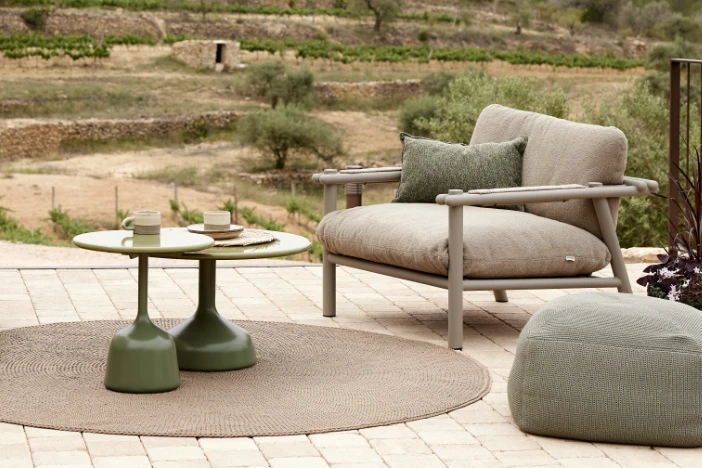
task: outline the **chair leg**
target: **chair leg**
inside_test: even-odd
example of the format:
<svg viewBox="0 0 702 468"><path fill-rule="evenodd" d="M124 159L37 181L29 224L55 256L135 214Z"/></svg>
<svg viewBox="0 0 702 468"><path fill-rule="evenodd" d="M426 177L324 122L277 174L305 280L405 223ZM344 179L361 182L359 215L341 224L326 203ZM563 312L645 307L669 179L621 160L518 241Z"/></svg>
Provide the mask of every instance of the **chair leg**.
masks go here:
<svg viewBox="0 0 702 468"><path fill-rule="evenodd" d="M449 348L458 350L462 349L463 337L463 305L462 301L463 289L463 206L449 206L449 242L448 295L448 342ZM460 195L462 190L453 189L449 191L449 195Z"/></svg>
<svg viewBox="0 0 702 468"><path fill-rule="evenodd" d="M323 256L323 317L336 317L336 265L327 260L327 253L325 249Z"/></svg>
<svg viewBox="0 0 702 468"><path fill-rule="evenodd" d="M328 252L324 248L323 255L323 317L332 317L336 316L336 265L328 260ZM336 210L337 198L337 185L325 185L323 198L324 216ZM334 169L325 169L324 174L334 174L338 171Z"/></svg>
<svg viewBox="0 0 702 468"><path fill-rule="evenodd" d="M601 198L599 199L593 199L594 208L598 219L604 242L611 254L611 266L615 277L621 280L621 286L617 288L620 293L626 293L631 294L633 293L618 239L607 200Z"/></svg>
<svg viewBox="0 0 702 468"><path fill-rule="evenodd" d="M622 286L618 287L618 292L623 293L633 294L630 281L621 250L617 244L617 248L610 251L612 257L611 264L614 274L614 276L621 280Z"/></svg>
<svg viewBox="0 0 702 468"><path fill-rule="evenodd" d="M459 288L449 285L448 294L449 303L448 314L448 345L450 349L461 350L463 343L463 307L462 300L463 290L462 285Z"/></svg>
<svg viewBox="0 0 702 468"><path fill-rule="evenodd" d="M508 295L506 290L494 290L493 293L494 293L495 301L498 302L504 303L508 302Z"/></svg>

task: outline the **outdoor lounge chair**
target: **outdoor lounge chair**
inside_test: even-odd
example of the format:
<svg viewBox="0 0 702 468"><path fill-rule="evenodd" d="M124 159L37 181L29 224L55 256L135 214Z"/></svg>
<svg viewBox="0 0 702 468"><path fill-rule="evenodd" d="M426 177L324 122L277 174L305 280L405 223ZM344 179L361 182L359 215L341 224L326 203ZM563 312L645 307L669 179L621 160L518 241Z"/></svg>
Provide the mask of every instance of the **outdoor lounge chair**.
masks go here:
<svg viewBox="0 0 702 468"><path fill-rule="evenodd" d="M497 302L507 302L509 289L617 288L620 293L631 293L631 288L615 230L619 198L627 196L645 196L658 191L658 184L654 181L625 176L627 141L623 133L615 128L576 123L539 114L492 105L481 111L470 143L502 142L519 137L528 137L522 165L522 187L473 191L452 190L436 197L436 203L389 203L336 211L337 186L349 183L358 184L401 181L402 168L392 168L336 171L328 169L312 178L324 186L324 216L318 228L318 237L324 248L323 267L323 316L336 316L336 264L448 289L448 346L453 349L461 349L463 336L463 291L492 290ZM614 277L594 277L590 274L611 263ZM525 204L525 213L489 207L509 204Z"/></svg>

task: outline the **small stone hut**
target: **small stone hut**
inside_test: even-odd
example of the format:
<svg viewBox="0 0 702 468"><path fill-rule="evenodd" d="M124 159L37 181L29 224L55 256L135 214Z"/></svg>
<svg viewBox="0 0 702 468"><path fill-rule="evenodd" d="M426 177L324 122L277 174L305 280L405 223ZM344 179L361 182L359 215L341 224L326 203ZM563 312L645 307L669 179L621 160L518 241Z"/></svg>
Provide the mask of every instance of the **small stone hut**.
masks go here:
<svg viewBox="0 0 702 468"><path fill-rule="evenodd" d="M236 68L240 65L240 43L235 41L215 40L189 40L175 43L172 47L172 54L175 59L188 66L201 69L213 69L217 71L224 71Z"/></svg>

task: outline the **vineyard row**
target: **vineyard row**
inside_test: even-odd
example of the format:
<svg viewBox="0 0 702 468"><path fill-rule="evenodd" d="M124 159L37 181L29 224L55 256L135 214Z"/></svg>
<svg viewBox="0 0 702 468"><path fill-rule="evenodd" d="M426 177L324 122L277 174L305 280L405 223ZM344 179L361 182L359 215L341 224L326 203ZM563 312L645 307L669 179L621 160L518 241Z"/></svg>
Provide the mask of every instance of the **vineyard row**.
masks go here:
<svg viewBox="0 0 702 468"><path fill-rule="evenodd" d="M298 58L324 58L343 63L362 62L411 62L426 63L432 60L442 61L485 62L500 60L513 64L543 65L590 68L597 67L623 70L643 66L642 60L603 56L592 56L577 54L570 55L562 54L548 54L530 51L504 51L473 48L446 47L432 48L427 45L415 47L368 45L347 46L322 40L297 41L290 39L282 40L260 39L242 39L241 48L248 51L264 51L274 55L290 48L295 50Z"/></svg>
<svg viewBox="0 0 702 468"><path fill-rule="evenodd" d="M203 2L192 3L188 1L172 0L0 0L0 6L52 7L57 8L118 8L135 11L156 10L181 10L202 13L202 12L290 16L294 15L303 16L326 16L352 18L360 16L356 13L342 8L315 8L293 7L281 7L273 5L254 5L222 4L211 0ZM401 19L451 23L460 24L460 19L444 13L438 14L425 12L423 13L403 13L397 16Z"/></svg>
<svg viewBox="0 0 702 468"><path fill-rule="evenodd" d="M552 55L528 51L503 51L472 48L447 47L443 48L431 48L427 45L415 47L368 45L347 46L323 40L298 41L291 39L282 40L260 39L242 39L240 43L243 50L255 52L262 51L272 54L282 54L285 50L294 49L298 58L327 59L343 63L364 62L407 62L426 63L432 60L442 61L485 62L500 60L515 64L547 65L570 67L595 67L621 69L633 68L643 65L640 60L601 56L572 55L556 54ZM45 59L61 56L68 56L75 60L82 58L100 58L109 56L111 47L118 44L129 45L154 44L154 39L135 35L107 36L100 40L85 35L69 36L46 36L38 34L15 34L7 36L0 36L0 50L7 58L16 59L35 56ZM167 36L165 43L171 43L186 39L186 36Z"/></svg>

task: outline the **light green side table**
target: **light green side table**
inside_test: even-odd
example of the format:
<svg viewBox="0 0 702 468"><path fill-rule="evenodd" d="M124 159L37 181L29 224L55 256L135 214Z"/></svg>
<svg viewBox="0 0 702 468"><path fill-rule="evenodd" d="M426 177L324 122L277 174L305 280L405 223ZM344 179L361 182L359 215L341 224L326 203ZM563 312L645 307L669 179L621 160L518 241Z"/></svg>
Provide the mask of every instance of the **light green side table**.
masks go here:
<svg viewBox="0 0 702 468"><path fill-rule="evenodd" d="M309 250L311 243L307 238L288 233L268 231L278 240L269 243L240 247L215 247L195 252L179 253L156 253L151 256L162 258L199 260L199 293L198 306L193 316L169 330L176 343L179 365L182 370L199 371L220 371L242 369L256 364L255 346L248 332L224 318L218 312L215 305L216 287L216 260L235 260L267 258L291 255ZM187 231L184 229L174 228L170 231Z"/></svg>
<svg viewBox="0 0 702 468"><path fill-rule="evenodd" d="M175 342L169 334L152 323L148 315L147 305L148 297L148 259L150 255L162 253L174 253L201 250L212 246L214 241L209 237L184 231L172 231L163 229L161 235L138 235L128 231L107 231L87 233L76 236L72 241L76 246L90 250L119 253L138 256L138 307L136 319L132 324L117 332L110 344L104 383L107 388L114 391L132 393L153 393L173 390L180 385L180 379Z"/></svg>

